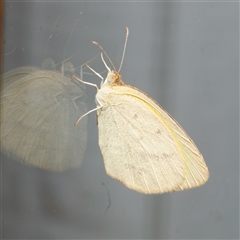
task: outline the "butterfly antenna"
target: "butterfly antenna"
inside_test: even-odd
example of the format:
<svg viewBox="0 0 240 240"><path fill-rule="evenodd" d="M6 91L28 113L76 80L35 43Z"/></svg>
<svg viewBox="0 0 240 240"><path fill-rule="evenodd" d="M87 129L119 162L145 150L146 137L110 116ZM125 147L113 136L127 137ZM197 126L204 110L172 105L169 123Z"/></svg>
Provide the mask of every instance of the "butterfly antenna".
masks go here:
<svg viewBox="0 0 240 240"><path fill-rule="evenodd" d="M80 52L80 48L77 52L63 61L56 64L53 66L55 67L61 64L62 66L62 68L65 62L66 62L75 56Z"/></svg>
<svg viewBox="0 0 240 240"><path fill-rule="evenodd" d="M62 15L59 15L55 21L53 26L51 30L50 36L49 36L45 50L45 58L47 58L47 51L50 40L52 37L53 31L60 17L62 17Z"/></svg>
<svg viewBox="0 0 240 240"><path fill-rule="evenodd" d="M125 54L127 43L129 32L129 30L127 26L126 28L126 35L124 47L123 51L122 58L118 72L120 72L120 71L122 67Z"/></svg>
<svg viewBox="0 0 240 240"><path fill-rule="evenodd" d="M79 68L82 68L80 69L84 70L83 67L85 64L85 68L88 68L85 63L87 63L87 64L94 60L95 59L99 56L100 52L96 55L96 56L92 58L80 66L79 66L73 69L75 70ZM86 72L86 74L87 74L87 73Z"/></svg>
<svg viewBox="0 0 240 240"><path fill-rule="evenodd" d="M113 63L110 58L104 50L100 44L95 41L92 41L92 43L98 46L102 51L108 59L112 66L115 71L116 69Z"/></svg>
<svg viewBox="0 0 240 240"><path fill-rule="evenodd" d="M63 62L66 61L64 60L66 55L67 47L69 43L73 33L75 29L76 25L80 20L80 17L74 24L74 25L71 32L67 41L66 48L65 46L63 57ZM74 53L73 57L75 55Z"/></svg>

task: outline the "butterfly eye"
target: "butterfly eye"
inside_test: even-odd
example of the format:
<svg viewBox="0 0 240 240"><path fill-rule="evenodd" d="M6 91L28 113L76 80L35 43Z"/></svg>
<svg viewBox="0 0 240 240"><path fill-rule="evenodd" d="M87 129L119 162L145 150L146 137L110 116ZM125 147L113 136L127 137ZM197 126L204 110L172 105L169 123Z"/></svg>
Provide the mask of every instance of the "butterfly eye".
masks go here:
<svg viewBox="0 0 240 240"><path fill-rule="evenodd" d="M109 85L113 84L118 85L123 85L122 79L120 73L119 73L115 71L112 71L108 74L107 79L107 83L111 84Z"/></svg>

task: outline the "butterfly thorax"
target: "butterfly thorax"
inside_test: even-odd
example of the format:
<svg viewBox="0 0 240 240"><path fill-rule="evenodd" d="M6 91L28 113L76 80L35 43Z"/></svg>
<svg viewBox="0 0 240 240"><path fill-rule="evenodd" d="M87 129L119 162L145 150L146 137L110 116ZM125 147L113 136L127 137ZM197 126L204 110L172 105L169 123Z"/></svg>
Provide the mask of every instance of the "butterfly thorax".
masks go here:
<svg viewBox="0 0 240 240"><path fill-rule="evenodd" d="M115 71L110 71L112 72L109 72L104 83L105 84L112 86L120 85L124 85L123 81L122 80L121 74L119 72Z"/></svg>
<svg viewBox="0 0 240 240"><path fill-rule="evenodd" d="M112 105L112 101L110 100L110 96L115 95L114 91L114 87L121 86L125 85L122 80L121 75L119 72L115 71L109 71L107 76L103 84L99 90L97 92L95 102L96 100L97 107L101 107L98 111L98 115L99 117L101 112L106 110L109 106L110 105Z"/></svg>

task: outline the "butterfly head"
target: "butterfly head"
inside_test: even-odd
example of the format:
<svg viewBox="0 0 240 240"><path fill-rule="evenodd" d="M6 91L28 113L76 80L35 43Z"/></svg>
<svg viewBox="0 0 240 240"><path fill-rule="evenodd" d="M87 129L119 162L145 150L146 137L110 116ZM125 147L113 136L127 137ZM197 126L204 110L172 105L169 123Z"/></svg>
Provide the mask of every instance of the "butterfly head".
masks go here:
<svg viewBox="0 0 240 240"><path fill-rule="evenodd" d="M120 85L124 85L124 84L122 80L121 74L119 72L112 70L114 71L110 71L107 76L104 82L104 84L111 85L109 86Z"/></svg>

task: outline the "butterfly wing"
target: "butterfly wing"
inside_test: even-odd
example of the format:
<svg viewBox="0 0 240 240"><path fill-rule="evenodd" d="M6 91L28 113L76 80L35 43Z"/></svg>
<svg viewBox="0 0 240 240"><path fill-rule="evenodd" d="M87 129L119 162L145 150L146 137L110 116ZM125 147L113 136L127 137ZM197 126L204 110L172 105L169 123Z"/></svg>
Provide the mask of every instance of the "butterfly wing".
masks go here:
<svg viewBox="0 0 240 240"><path fill-rule="evenodd" d="M174 119L153 100L139 90L127 85L122 86L104 87L98 91L96 98L103 107L98 113L99 139L100 148L103 156L106 172L112 177L117 179L130 188L143 193L160 193L181 190L199 186L206 182L208 175L208 171L202 156L197 148L189 137Z"/></svg>
<svg viewBox="0 0 240 240"><path fill-rule="evenodd" d="M83 119L78 127L74 127L74 123L78 117L82 115L87 109L84 98L84 91L73 83L70 78L65 77L59 72L44 70L29 71L28 68L24 71L29 73L17 78L17 71L12 71L6 74L3 81L3 86L1 94L1 148L3 153L16 160L48 170L55 171L61 171L79 166L81 163L86 149L87 133L87 119ZM12 72L15 74L13 78Z"/></svg>

